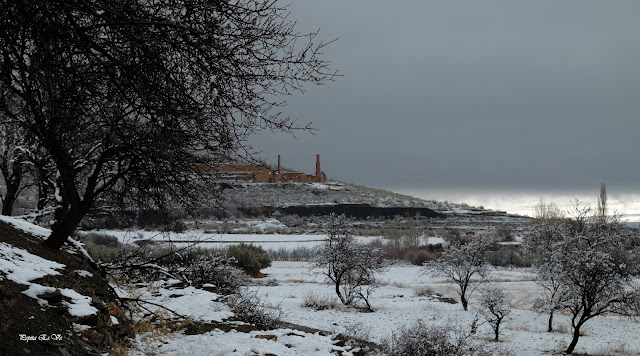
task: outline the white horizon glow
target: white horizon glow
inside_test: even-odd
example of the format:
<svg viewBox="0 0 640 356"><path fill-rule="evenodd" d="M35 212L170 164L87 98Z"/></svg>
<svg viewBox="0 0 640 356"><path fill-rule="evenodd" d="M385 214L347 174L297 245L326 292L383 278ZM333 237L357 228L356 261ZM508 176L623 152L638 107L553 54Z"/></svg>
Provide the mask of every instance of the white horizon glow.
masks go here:
<svg viewBox="0 0 640 356"><path fill-rule="evenodd" d="M472 190L436 190L404 189L390 189L397 193L408 195L427 200L446 201L454 203L464 203L477 207L481 206L487 209L504 211L513 214L533 216L535 207L542 197L548 203L553 203L569 215L576 199L583 205L590 205L594 207L597 203L597 194L578 193L574 194L556 194L549 192L529 192L507 191ZM610 214L620 214L623 221L634 222L640 222L640 194L631 194L613 195L608 193L608 203Z"/></svg>

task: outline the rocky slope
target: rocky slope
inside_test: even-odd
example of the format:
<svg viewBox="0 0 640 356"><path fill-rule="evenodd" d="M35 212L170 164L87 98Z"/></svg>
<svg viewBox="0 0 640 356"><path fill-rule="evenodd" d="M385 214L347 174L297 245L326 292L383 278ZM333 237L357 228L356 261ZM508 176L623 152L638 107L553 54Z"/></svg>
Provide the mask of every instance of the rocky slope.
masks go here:
<svg viewBox="0 0 640 356"><path fill-rule="evenodd" d="M84 251L68 247L56 251L44 248L41 238L18 229L9 222L0 220L0 348L5 355L115 355L119 347L132 332L124 318L119 319L119 309L114 303L115 297L102 273L85 255Z"/></svg>

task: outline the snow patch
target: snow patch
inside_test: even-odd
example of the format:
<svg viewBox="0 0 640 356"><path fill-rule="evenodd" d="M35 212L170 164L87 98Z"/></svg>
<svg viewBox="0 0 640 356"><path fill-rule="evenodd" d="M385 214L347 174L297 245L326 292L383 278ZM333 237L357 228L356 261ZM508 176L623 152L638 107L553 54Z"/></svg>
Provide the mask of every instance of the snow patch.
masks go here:
<svg viewBox="0 0 640 356"><path fill-rule="evenodd" d="M30 281L49 275L61 275L56 269L63 269L65 265L36 256L23 249L15 247L6 243L0 243L0 279L3 279L2 274L8 279L16 283L26 285L31 285Z"/></svg>
<svg viewBox="0 0 640 356"><path fill-rule="evenodd" d="M51 230L32 224L23 220L11 217L5 216L0 215L0 220L10 224L15 228L39 237L46 237L51 234Z"/></svg>

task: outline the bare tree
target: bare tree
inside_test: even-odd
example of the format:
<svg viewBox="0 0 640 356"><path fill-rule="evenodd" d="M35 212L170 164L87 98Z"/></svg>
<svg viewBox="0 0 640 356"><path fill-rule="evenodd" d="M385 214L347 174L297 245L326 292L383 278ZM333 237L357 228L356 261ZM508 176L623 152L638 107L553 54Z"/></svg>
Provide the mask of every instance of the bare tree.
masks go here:
<svg viewBox="0 0 640 356"><path fill-rule="evenodd" d="M534 208L534 216L537 220L552 221L562 219L564 216L563 212L559 209L555 203L545 201L545 199L541 197L538 203Z"/></svg>
<svg viewBox="0 0 640 356"><path fill-rule="evenodd" d="M558 294L562 296L561 300L554 302L558 309L568 310L571 317L572 339L565 353L572 353L578 343L581 328L588 320L601 315L611 313L632 316L637 316L640 309L640 286L633 284L633 279L639 272L636 261L640 248L637 243L637 239L628 228L612 217L606 223L602 223L601 209L592 215L587 215L589 209L576 205L575 218L559 225L553 238L540 238L541 232L539 228L529 235L529 239L538 239L527 243L545 243L549 245L538 249L541 253L538 264L541 278L548 281L552 278L558 289Z"/></svg>
<svg viewBox="0 0 640 356"><path fill-rule="evenodd" d="M333 286L338 297L344 305L351 305L359 301L364 303L367 310L372 310L369 300L370 294L378 286L374 274L383 271L386 267L380 249L372 249L357 242L350 232L345 216L331 214L328 229L328 237L325 243L320 247L316 260L316 265L322 268L324 274Z"/></svg>
<svg viewBox="0 0 640 356"><path fill-rule="evenodd" d="M427 272L433 275L447 278L457 285L459 289L458 291L463 309L468 311L468 303L471 296L475 290L479 285L489 274L485 257L485 253L494 243L494 238L488 233L470 237L468 240L460 238L449 238L448 245L445 250L437 260L427 262L425 265Z"/></svg>
<svg viewBox="0 0 640 356"><path fill-rule="evenodd" d="M481 300L480 313L489 324L494 332L494 341L499 341L500 326L511 313L512 307L503 290L497 287L489 287L482 293Z"/></svg>
<svg viewBox="0 0 640 356"><path fill-rule="evenodd" d="M607 223L608 216L607 195L606 186L604 182L601 182L600 190L597 201L597 206L596 215L601 223Z"/></svg>
<svg viewBox="0 0 640 356"><path fill-rule="evenodd" d="M316 40L317 32L303 34L296 32L286 10L275 0L260 2L251 0L227 1L157 1L135 0L124 2L108 0L19 0L0 3L0 108L3 122L11 122L26 132L32 146L45 154L47 173L58 208L51 233L44 245L59 248L74 231L81 219L97 204L116 204L123 207L151 208L167 212L172 204L194 208L213 190L205 170L240 153L249 153L246 142L247 136L261 129L289 131L310 129L280 115L278 109L283 105L282 96L302 90L305 84L323 84L335 76L321 56L326 43Z"/></svg>
<svg viewBox="0 0 640 356"><path fill-rule="evenodd" d="M570 232L570 226L564 221L554 218L550 219L539 219L534 225L530 226L525 235L523 247L534 259L538 274L537 273L536 283L543 287L543 294L534 300L534 308L539 311L549 313L547 332L553 332L553 325L554 313L565 308L568 295L564 290L564 285L558 277L559 273L558 268L552 259L555 246L558 243Z"/></svg>

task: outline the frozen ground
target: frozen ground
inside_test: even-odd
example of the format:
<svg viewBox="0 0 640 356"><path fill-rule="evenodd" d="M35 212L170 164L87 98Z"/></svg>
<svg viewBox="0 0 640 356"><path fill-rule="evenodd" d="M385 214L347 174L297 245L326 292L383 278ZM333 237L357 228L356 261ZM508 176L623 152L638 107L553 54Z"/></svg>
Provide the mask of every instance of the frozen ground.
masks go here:
<svg viewBox="0 0 640 356"><path fill-rule="evenodd" d="M269 304L282 308L285 321L334 333L350 333L377 343L400 328L419 320L432 325L469 325L476 316L478 291L470 301L470 311L463 311L460 305L447 303L433 296L435 294L457 298L456 289L446 281L423 274L421 267L409 265L394 265L386 272L378 276L382 284L371 297L373 313L364 313L352 308L338 306L332 309L317 311L302 307L304 296L310 293L326 298L334 298L331 286L327 285L321 271L308 262L284 262L274 261L271 267L263 270L267 277L257 281L250 289ZM336 345L335 337L287 329L280 329L261 332L224 332L218 329L200 335L170 334L159 337L152 335L139 335L136 340L139 349L130 355L143 355L151 352L156 355L238 355L261 354L292 355L331 355L338 351L347 356L354 350ZM535 274L529 269L500 270L494 270L491 281L506 290L514 307L511 318L506 322L501 338L501 345L512 350L515 355L539 355L560 354L570 340L568 332L545 332L547 316L532 311L532 302L540 290L534 281ZM631 320L614 316L603 316L588 321L576 349L577 353L595 355L640 354L640 324ZM153 285L151 290L139 288L136 295L157 303L167 305L179 313L205 322L219 321L231 315L231 310L221 302L217 294L189 287L175 287L169 281ZM0 248L0 277L14 280L32 286L32 280L44 274L54 274L64 266L48 261L37 260L25 251L3 244ZM23 230L43 234L48 232L10 218L2 218ZM86 296L77 295L67 307L81 307L83 315L96 311L84 308ZM555 328L569 330L569 316L560 314L555 317ZM491 334L487 325L482 325L477 337L490 340ZM248 235L252 242L279 235ZM273 335L277 340L260 338L261 335ZM320 235L311 235L310 239L317 239ZM300 240L305 235L293 235ZM266 278L276 283L264 283ZM317 241L303 241L299 243L314 243ZM130 292L119 289L122 295Z"/></svg>
<svg viewBox="0 0 640 356"><path fill-rule="evenodd" d="M476 316L477 290L471 301L469 311L463 311L460 304L449 304L427 296L419 296L417 292L429 289L436 293L457 298L455 287L442 280L424 275L420 267L408 265L395 265L379 277L383 286L374 292L371 300L375 313L365 313L347 308L317 311L301 307L305 293L313 293L321 297L334 298L331 287L325 283L321 271L304 262L276 262L269 268L262 271L270 278L278 281L280 285L254 287L255 291L274 305L278 305L285 310L285 320L293 323L336 332L352 332L356 329L362 335L368 335L371 341L378 342L400 328L420 319L426 323L439 325L452 324L469 325ZM569 333L546 332L547 315L534 312L531 307L539 289L533 280L535 273L527 269L513 270L494 270L491 283L499 284L509 295L515 309L505 326L501 344L510 349L517 355L544 355L556 353L564 349L570 340ZM576 353L605 354L613 350L628 350L630 354L640 354L640 324L628 319L615 316L594 318L586 324L586 335L580 338ZM554 326L570 330L570 321L568 315L556 315ZM482 325L480 337L491 340L490 328L486 325Z"/></svg>
<svg viewBox="0 0 640 356"><path fill-rule="evenodd" d="M250 243L261 246L266 249L275 249L284 248L291 249L297 247L313 247L318 245L326 239L326 235L318 234L231 234L209 233L201 229L193 229L182 233L166 233L157 231L135 230L105 230L93 231L99 233L113 236L123 243L132 243L138 240L150 240L164 243L169 242L181 247L188 243L199 243L199 247L221 247L241 243ZM420 244L424 245L429 244L441 244L445 241L440 237L420 237ZM364 237L360 236L356 236L357 240L362 243L367 243L377 238L370 236ZM270 219L265 222L261 222L266 226L271 226L276 225L277 220ZM261 226L259 221L247 220L245 224L253 226Z"/></svg>

